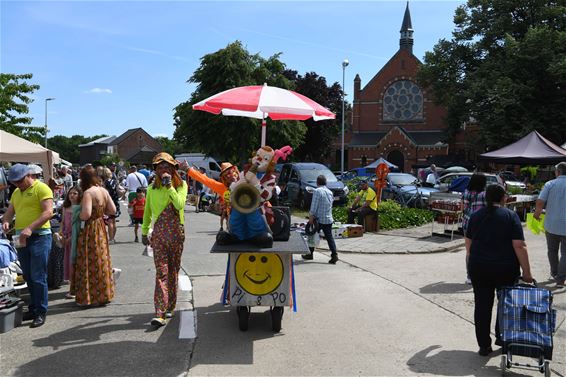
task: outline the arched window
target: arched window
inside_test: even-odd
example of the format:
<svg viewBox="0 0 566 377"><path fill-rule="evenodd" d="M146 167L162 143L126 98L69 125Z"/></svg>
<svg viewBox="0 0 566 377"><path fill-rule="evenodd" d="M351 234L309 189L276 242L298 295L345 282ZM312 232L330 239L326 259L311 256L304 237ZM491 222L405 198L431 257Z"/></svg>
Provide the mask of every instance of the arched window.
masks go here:
<svg viewBox="0 0 566 377"><path fill-rule="evenodd" d="M383 99L383 121L423 121L423 95L421 89L414 82L407 80L399 80L390 85L386 90Z"/></svg>

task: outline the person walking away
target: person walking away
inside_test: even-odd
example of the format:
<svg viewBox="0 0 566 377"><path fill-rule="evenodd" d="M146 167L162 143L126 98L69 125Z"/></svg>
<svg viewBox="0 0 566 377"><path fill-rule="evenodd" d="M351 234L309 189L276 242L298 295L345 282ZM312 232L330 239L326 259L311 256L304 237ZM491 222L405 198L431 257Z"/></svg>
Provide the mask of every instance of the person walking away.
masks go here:
<svg viewBox="0 0 566 377"><path fill-rule="evenodd" d="M139 242L138 233L139 226L143 223L144 211L146 202L145 195L145 191L141 186L137 190L137 196L129 205L133 210L133 214L134 230L135 238L134 242Z"/></svg>
<svg viewBox="0 0 566 377"><path fill-rule="evenodd" d="M162 151L153 158L153 167L156 174L154 181L147 191L142 230L142 243L146 246L151 244L154 252L154 260L156 271L154 298L155 316L151 322L152 326L160 327L166 324L166 319L172 317L176 305L178 276L185 237L184 224L184 209L187 197L188 188L186 182L182 180L177 171L179 163L170 155ZM148 237L149 228L153 225L151 241Z"/></svg>
<svg viewBox="0 0 566 377"><path fill-rule="evenodd" d="M377 196L374 190L370 188L367 181L363 181L358 185L360 190L357 195L352 205L348 209L348 224L354 224L354 219L357 215L357 224L363 225L365 216L370 215L376 216L377 210ZM360 201L363 204L359 205Z"/></svg>
<svg viewBox="0 0 566 377"><path fill-rule="evenodd" d="M478 210L486 206L485 193L485 189L487 180L483 173L474 173L471 178L466 189L463 194L462 201L463 215L462 226L464 234L466 234L468 222L472 214ZM469 273L467 255L466 256L466 269L467 273L466 284L471 284L471 279Z"/></svg>
<svg viewBox="0 0 566 377"><path fill-rule="evenodd" d="M53 193L47 185L31 177L28 166L21 164L15 164L8 173L8 180L17 187L12 194L9 206L3 217L2 224L3 230L6 234L10 230L10 226L15 214L15 238L18 257L30 295L28 310L23 316L23 320L33 320L30 327L35 328L45 324L48 306L47 263L52 244L52 236L50 224L50 220L53 214Z"/></svg>
<svg viewBox="0 0 566 377"><path fill-rule="evenodd" d="M140 186L145 188L149 185L146 178L142 173L137 172L137 168L134 164L130 168L130 172L126 178L126 186L129 192L128 197L128 204L137 197L137 190ZM133 226L133 216L134 215L130 214L131 223Z"/></svg>
<svg viewBox="0 0 566 377"><path fill-rule="evenodd" d="M555 280L557 288L563 288L566 280L566 162L560 162L555 167L555 171L556 179L548 181L544 186L536 202L536 207L534 216L538 221L544 207L546 212L544 220L544 225L547 243L547 252L550 268L551 278ZM559 256L559 248L560 250L560 259Z"/></svg>
<svg viewBox="0 0 566 377"><path fill-rule="evenodd" d="M526 244L524 240L523 229L518 216L515 212L503 207L506 199L505 189L498 185L489 185L486 190L486 196L487 206L472 214L469 221L465 238L466 251L469 259L469 268L474 294L474 316L476 340L479 346L478 353L482 356L487 356L493 351L491 345L490 329L493 306L496 289L514 284L520 276L520 268L522 272L522 280L530 284L533 280L531 273ZM498 322L496 318L495 332L496 336L495 345L502 345Z"/></svg>
<svg viewBox="0 0 566 377"><path fill-rule="evenodd" d="M60 233L63 239L64 255L64 262L63 266L64 276L64 280L69 281L70 285L69 291L65 297L69 299L75 299L74 290L74 284L72 284L73 278L74 264L72 255L73 233L73 209L80 206L82 198L82 190L77 185L68 191L63 204L62 220L60 226Z"/></svg>
<svg viewBox="0 0 566 377"><path fill-rule="evenodd" d="M115 244L116 226L116 220L120 215L120 207L118 191L118 183L110 169L105 167L103 170L104 186L108 192L116 208L116 212L115 215L108 215L105 219L108 228L108 232L109 244Z"/></svg>
<svg viewBox="0 0 566 377"><path fill-rule="evenodd" d="M309 223L312 227L317 222L319 227L323 232L331 252L331 258L328 263L335 264L339 260L338 257L336 246L332 233L332 222L333 224L332 209L333 201L334 197L332 192L326 186L326 177L320 174L317 178L317 187L314 191L309 212ZM313 260L313 250L308 254L301 255L304 260Z"/></svg>
<svg viewBox="0 0 566 377"><path fill-rule="evenodd" d="M109 249L108 238L104 221L104 215L113 215L117 212L115 206L108 192L102 187L100 179L92 166L87 166L81 170L80 176L83 193L81 204L80 219L85 223L79 235L74 276L75 302L81 306L104 305L110 302L114 296L114 279L112 273L112 266Z"/></svg>

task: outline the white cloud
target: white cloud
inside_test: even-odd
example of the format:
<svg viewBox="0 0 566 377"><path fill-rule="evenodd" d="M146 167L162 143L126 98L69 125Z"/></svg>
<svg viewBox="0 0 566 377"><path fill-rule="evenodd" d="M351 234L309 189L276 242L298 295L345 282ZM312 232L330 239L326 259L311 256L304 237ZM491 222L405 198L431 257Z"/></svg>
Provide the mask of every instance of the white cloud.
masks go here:
<svg viewBox="0 0 566 377"><path fill-rule="evenodd" d="M85 91L84 92L84 93L91 94L112 94L112 90L107 88L92 88L92 89Z"/></svg>

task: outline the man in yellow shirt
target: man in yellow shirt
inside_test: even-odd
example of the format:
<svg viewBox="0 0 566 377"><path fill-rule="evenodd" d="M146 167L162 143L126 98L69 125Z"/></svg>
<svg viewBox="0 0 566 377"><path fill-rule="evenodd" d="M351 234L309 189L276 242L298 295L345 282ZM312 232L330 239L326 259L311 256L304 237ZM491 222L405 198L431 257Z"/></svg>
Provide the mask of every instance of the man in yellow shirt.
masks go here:
<svg viewBox="0 0 566 377"><path fill-rule="evenodd" d="M9 170L8 179L17 187L11 197L10 204L3 218L2 226L5 233L9 232L12 219L16 214L15 227L15 241L21 266L30 294L30 301L28 307L28 312L24 313L24 320L33 319L32 328L41 326L45 323L48 304L47 266L52 243L52 235L49 221L53 213L53 193L48 186L32 177L28 165L16 164Z"/></svg>
<svg viewBox="0 0 566 377"><path fill-rule="evenodd" d="M354 219L357 214L358 224L363 226L364 217L368 215L375 215L377 211L377 196L374 190L370 188L367 181L363 181L358 185L360 190L354 201L352 205L348 210L348 224L354 224ZM360 201L363 204L359 205Z"/></svg>

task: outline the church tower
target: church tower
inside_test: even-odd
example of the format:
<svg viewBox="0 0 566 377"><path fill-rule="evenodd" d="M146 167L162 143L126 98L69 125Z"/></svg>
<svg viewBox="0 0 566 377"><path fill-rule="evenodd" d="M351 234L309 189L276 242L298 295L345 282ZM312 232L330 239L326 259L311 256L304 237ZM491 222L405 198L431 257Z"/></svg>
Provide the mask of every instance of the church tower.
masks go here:
<svg viewBox="0 0 566 377"><path fill-rule="evenodd" d="M411 17L409 7L409 3L407 0L407 3L401 28L400 33L400 49L408 51L411 55L413 52L413 30L411 21Z"/></svg>

